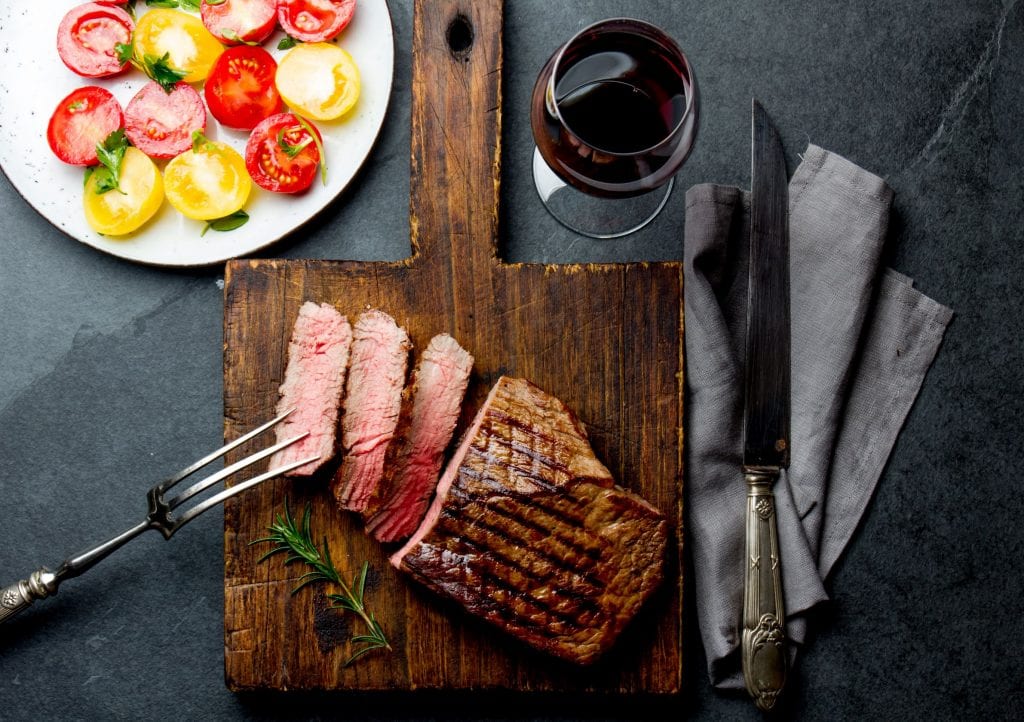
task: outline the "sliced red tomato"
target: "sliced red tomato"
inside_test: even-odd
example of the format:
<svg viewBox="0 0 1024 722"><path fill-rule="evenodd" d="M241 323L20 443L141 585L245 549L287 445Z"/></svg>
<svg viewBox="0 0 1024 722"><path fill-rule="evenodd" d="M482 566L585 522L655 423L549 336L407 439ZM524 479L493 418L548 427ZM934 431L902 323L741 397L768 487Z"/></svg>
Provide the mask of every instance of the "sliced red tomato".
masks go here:
<svg viewBox="0 0 1024 722"><path fill-rule="evenodd" d="M185 82L178 82L168 94L156 81L149 81L132 99L125 110L125 128L127 137L133 144L147 155L154 158L172 158L192 147L192 131L206 129L206 111L199 93Z"/></svg>
<svg viewBox="0 0 1024 722"><path fill-rule="evenodd" d="M275 30L277 17L276 0L224 0L217 4L210 4L207 0L203 0L200 10L203 23L212 34L224 43L233 44L248 42L262 42Z"/></svg>
<svg viewBox="0 0 1024 722"><path fill-rule="evenodd" d="M222 124L231 128L250 130L262 120L280 110L282 102L274 82L277 64L269 52L262 48L242 45L227 49L216 61L205 84L204 93L211 114Z"/></svg>
<svg viewBox="0 0 1024 722"><path fill-rule="evenodd" d="M124 123L124 116L120 104L110 92L103 88L95 86L86 86L75 90L60 102L50 119L47 130L47 140L55 155L65 163L87 166L98 164L96 146L105 140L110 133L121 128Z"/></svg>
<svg viewBox="0 0 1024 722"><path fill-rule="evenodd" d="M298 193L310 187L316 175L317 167L321 159L317 144L292 113L281 113L267 118L254 128L245 148L245 161L247 170L255 183L266 190L282 193ZM319 131L310 124L317 136L317 140L321 140Z"/></svg>
<svg viewBox="0 0 1024 722"><path fill-rule="evenodd" d="M278 21L285 32L289 35L304 42L323 42L334 38L349 24L355 12L356 0L278 0Z"/></svg>
<svg viewBox="0 0 1024 722"><path fill-rule="evenodd" d="M58 27L57 48L60 58L68 68L79 75L87 77L102 77L117 74L127 66L127 59L123 63L118 59L117 44L130 44L134 23L128 13L116 6L94 2L89 2L75 7L67 12Z"/></svg>

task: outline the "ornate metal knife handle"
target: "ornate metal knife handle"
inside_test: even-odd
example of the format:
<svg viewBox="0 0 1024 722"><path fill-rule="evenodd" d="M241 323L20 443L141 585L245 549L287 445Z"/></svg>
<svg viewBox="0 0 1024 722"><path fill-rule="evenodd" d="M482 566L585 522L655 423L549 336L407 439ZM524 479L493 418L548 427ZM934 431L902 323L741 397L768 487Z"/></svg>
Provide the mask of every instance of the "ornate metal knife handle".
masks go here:
<svg viewBox="0 0 1024 722"><path fill-rule="evenodd" d="M17 582L3 589L0 593L0 624L32 605L35 600L46 598L55 594L59 583L57 576L44 567L32 573L27 580Z"/></svg>
<svg viewBox="0 0 1024 722"><path fill-rule="evenodd" d="M787 660L783 598L774 498L772 488L779 475L777 470L748 470L744 473L747 486L746 553L742 641L742 664L746 687L760 709L767 711L772 709L785 684Z"/></svg>

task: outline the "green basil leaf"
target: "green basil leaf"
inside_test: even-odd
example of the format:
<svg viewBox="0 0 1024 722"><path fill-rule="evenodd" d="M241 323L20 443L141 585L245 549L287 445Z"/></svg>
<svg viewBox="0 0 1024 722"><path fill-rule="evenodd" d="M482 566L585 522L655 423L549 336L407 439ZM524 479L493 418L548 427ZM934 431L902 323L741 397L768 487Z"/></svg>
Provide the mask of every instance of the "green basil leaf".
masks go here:
<svg viewBox="0 0 1024 722"><path fill-rule="evenodd" d="M254 41L245 40L240 37L234 29L228 28L224 28L219 31L222 37L230 41L252 46L259 46L261 43Z"/></svg>
<svg viewBox="0 0 1024 722"><path fill-rule="evenodd" d="M287 35L280 40L277 46L278 50L286 50L296 46L300 42L293 37Z"/></svg>
<svg viewBox="0 0 1024 722"><path fill-rule="evenodd" d="M200 12L201 0L180 0L180 5L181 9L182 9L194 12Z"/></svg>
<svg viewBox="0 0 1024 722"><path fill-rule="evenodd" d="M130 41L127 43L115 43L115 50L118 61L122 65L130 61L133 57L133 47Z"/></svg>
<svg viewBox="0 0 1024 722"><path fill-rule="evenodd" d="M92 175L95 179L95 194L101 195L115 189L120 191L118 184L118 180L108 168L103 166L97 167Z"/></svg>
<svg viewBox="0 0 1024 722"><path fill-rule="evenodd" d="M249 216L244 210L240 210L227 216L209 221L200 233L203 237L208 230L214 230L220 232L226 232L234 230L244 225L249 220Z"/></svg>
<svg viewBox="0 0 1024 722"><path fill-rule="evenodd" d="M94 172L96 179L96 194L102 194L115 189L123 193L119 185L119 179L124 156L129 143L122 128L109 134L102 143L97 144L96 151L100 165Z"/></svg>
<svg viewBox="0 0 1024 722"><path fill-rule="evenodd" d="M191 135L192 141L192 151L197 152L208 147L211 149L213 148L213 142L208 139L201 130L198 129L193 131Z"/></svg>
<svg viewBox="0 0 1024 722"><path fill-rule="evenodd" d="M178 0L146 0L146 4L148 7L161 8L178 8L179 5Z"/></svg>
<svg viewBox="0 0 1024 722"><path fill-rule="evenodd" d="M146 54L143 59L143 71L169 94L173 89L174 85L189 74L185 71L179 70L170 65L168 52L161 57Z"/></svg>
<svg viewBox="0 0 1024 722"><path fill-rule="evenodd" d="M315 141L308 132L306 138L298 144L293 144L289 142L285 136L285 128L282 127L279 131L277 137L277 143L284 153L290 158L294 158L305 148Z"/></svg>

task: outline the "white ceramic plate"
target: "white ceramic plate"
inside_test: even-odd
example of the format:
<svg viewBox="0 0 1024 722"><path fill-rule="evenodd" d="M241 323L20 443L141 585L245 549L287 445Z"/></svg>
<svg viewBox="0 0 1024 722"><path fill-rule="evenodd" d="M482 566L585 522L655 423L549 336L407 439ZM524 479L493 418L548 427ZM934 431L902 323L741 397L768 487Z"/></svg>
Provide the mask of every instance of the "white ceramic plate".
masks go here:
<svg viewBox="0 0 1024 722"><path fill-rule="evenodd" d="M82 208L83 168L63 164L53 154L45 138L48 121L59 101L74 89L88 84L105 87L125 106L147 79L135 68L111 79L90 79L77 76L63 65L56 50L56 32L63 14L81 0L47 0L43 2L0 2L0 56L3 66L0 81L0 165L19 193L47 220L73 238L105 252L134 261L163 266L194 266L210 264L252 253L285 236L318 213L347 186L369 154L382 125L392 85L394 58L392 26L386 0L359 0L353 20L335 41L352 55L360 69L362 91L356 106L338 121L316 123L323 135L328 165L328 183L325 187L318 178L309 192L296 196L269 193L255 186L245 209L250 215L249 223L233 231L200 233L205 223L184 218L166 202L156 216L133 235L118 238L101 236L87 225ZM226 142L243 154L248 132L223 129L208 112L207 137ZM263 44L277 59L285 53L275 47L283 34L279 31ZM140 16L148 10L141 0L136 7Z"/></svg>

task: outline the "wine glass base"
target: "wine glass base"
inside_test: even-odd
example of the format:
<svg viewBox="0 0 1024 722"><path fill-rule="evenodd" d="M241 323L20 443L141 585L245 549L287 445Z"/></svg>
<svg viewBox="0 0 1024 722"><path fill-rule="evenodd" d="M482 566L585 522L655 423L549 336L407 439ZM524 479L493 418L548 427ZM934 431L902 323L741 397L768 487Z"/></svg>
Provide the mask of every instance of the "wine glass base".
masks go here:
<svg viewBox="0 0 1024 722"><path fill-rule="evenodd" d="M663 186L642 195L624 198L605 198L586 194L567 184L553 172L535 146L532 166L534 183L542 202L551 215L562 225L579 234L598 239L610 239L622 237L637 231L650 223L666 205L674 184L674 178Z"/></svg>

